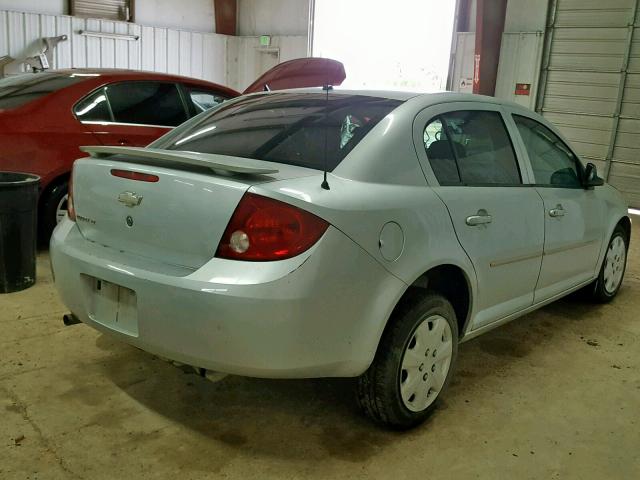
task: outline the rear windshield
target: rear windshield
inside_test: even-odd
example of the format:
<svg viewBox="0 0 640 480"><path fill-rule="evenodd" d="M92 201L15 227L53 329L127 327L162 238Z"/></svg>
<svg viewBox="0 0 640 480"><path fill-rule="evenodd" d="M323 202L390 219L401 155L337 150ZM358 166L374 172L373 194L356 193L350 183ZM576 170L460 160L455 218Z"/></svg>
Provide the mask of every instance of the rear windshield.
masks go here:
<svg viewBox="0 0 640 480"><path fill-rule="evenodd" d="M325 93L302 93L283 92L248 97L219 108L184 132L170 145L168 149L237 156L319 169L324 169L326 153L326 166L329 171L333 170L376 124L403 102L391 99L360 95L329 94L328 99Z"/></svg>
<svg viewBox="0 0 640 480"><path fill-rule="evenodd" d="M69 74L64 74L53 72L44 72L42 73L31 73L12 76L0 80L0 109L12 109L20 107L32 101L69 86L82 80L82 78L76 77Z"/></svg>

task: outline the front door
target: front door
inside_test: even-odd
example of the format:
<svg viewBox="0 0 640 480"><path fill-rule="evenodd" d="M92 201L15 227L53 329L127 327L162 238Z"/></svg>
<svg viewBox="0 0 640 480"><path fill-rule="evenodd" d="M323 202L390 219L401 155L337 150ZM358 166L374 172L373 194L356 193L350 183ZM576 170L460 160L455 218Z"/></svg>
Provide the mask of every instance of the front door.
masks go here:
<svg viewBox="0 0 640 480"><path fill-rule="evenodd" d="M427 162L422 162L429 182L448 209L459 241L475 267L478 286L474 306L472 330L531 306L540 268L544 241L543 201L534 188L523 184L524 169L519 162L513 147L500 109L493 105L485 105L474 102L451 104L429 108L418 116L414 125L414 136L418 136L417 148L420 156L424 153Z"/></svg>
<svg viewBox="0 0 640 480"><path fill-rule="evenodd" d="M512 115L528 155L538 193L544 201L545 237L544 255L539 279L535 294L535 302L543 301L596 277L597 262L603 239L605 206L596 196L594 190L584 189L582 185L582 168L576 156L564 142L548 128L535 120L524 116Z"/></svg>

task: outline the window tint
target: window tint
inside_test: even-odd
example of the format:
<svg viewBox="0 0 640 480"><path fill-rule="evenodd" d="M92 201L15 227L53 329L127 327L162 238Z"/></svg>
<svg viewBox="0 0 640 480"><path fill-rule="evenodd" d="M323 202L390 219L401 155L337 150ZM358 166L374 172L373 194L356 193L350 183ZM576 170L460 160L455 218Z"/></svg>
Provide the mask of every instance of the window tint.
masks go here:
<svg viewBox="0 0 640 480"><path fill-rule="evenodd" d="M0 80L0 109L10 109L17 108L37 99L79 82L84 78L74 76L70 74L44 72L42 73L31 73L8 77Z"/></svg>
<svg viewBox="0 0 640 480"><path fill-rule="evenodd" d="M187 85L183 86L190 99L195 109L195 115L216 106L228 99L227 97L221 95L217 92Z"/></svg>
<svg viewBox="0 0 640 480"><path fill-rule="evenodd" d="M441 184L488 185L506 185L521 184L521 179L514 151L499 112L479 111L457 111L445 114L435 119L426 126L424 134L426 153L435 174Z"/></svg>
<svg viewBox="0 0 640 480"><path fill-rule="evenodd" d="M390 99L368 96L335 94L327 96L322 93L292 93L278 92L264 95L252 95L219 107L189 129L184 131L168 148L175 150L181 150L228 155L264 160L318 169L322 169L326 162L328 170L335 168L375 125L402 102Z"/></svg>
<svg viewBox="0 0 640 480"><path fill-rule="evenodd" d="M514 119L526 148L533 171L536 184L564 187L582 187L578 160L568 147L553 132L543 125L526 117L514 115Z"/></svg>
<svg viewBox="0 0 640 480"><path fill-rule="evenodd" d="M104 89L101 88L76 104L74 111L77 118L81 121L112 121L112 119Z"/></svg>
<svg viewBox="0 0 640 480"><path fill-rule="evenodd" d="M177 126L188 118L176 85L172 83L148 82L123 82L107 86L105 90L112 110L115 122L167 126Z"/></svg>
<svg viewBox="0 0 640 480"><path fill-rule="evenodd" d="M436 177L441 185L460 184L460 177L455 157L451 149L451 145L448 139L442 122L439 117L428 124L424 131L424 143L428 159Z"/></svg>

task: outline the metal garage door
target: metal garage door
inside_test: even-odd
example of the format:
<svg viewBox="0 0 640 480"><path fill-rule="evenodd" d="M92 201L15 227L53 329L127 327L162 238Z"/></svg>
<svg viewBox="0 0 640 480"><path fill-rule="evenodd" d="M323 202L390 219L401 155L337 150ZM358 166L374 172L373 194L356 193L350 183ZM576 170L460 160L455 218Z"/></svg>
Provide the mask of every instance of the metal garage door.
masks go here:
<svg viewBox="0 0 640 480"><path fill-rule="evenodd" d="M639 0L552 0L546 34L537 109L558 126L572 142L584 160L594 162L603 176L626 195L631 206L640 207L640 23Z"/></svg>

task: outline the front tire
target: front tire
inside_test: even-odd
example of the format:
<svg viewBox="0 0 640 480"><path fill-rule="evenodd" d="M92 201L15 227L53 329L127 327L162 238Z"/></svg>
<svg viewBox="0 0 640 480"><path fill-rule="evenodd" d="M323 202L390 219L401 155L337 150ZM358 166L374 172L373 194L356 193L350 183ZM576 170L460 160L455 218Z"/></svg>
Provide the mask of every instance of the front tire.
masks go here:
<svg viewBox="0 0 640 480"><path fill-rule="evenodd" d="M626 268L626 263L628 248L628 244L627 235L623 228L617 226L614 231L608 245L599 275L591 289L591 299L598 303L608 303L616 296L621 286Z"/></svg>
<svg viewBox="0 0 640 480"><path fill-rule="evenodd" d="M449 383L457 355L458 333L455 312L447 299L438 294L429 294L404 301L394 313L383 335L372 365L358 380L357 389L358 403L365 413L376 422L392 428L407 429L422 423L435 409L439 398Z"/></svg>

